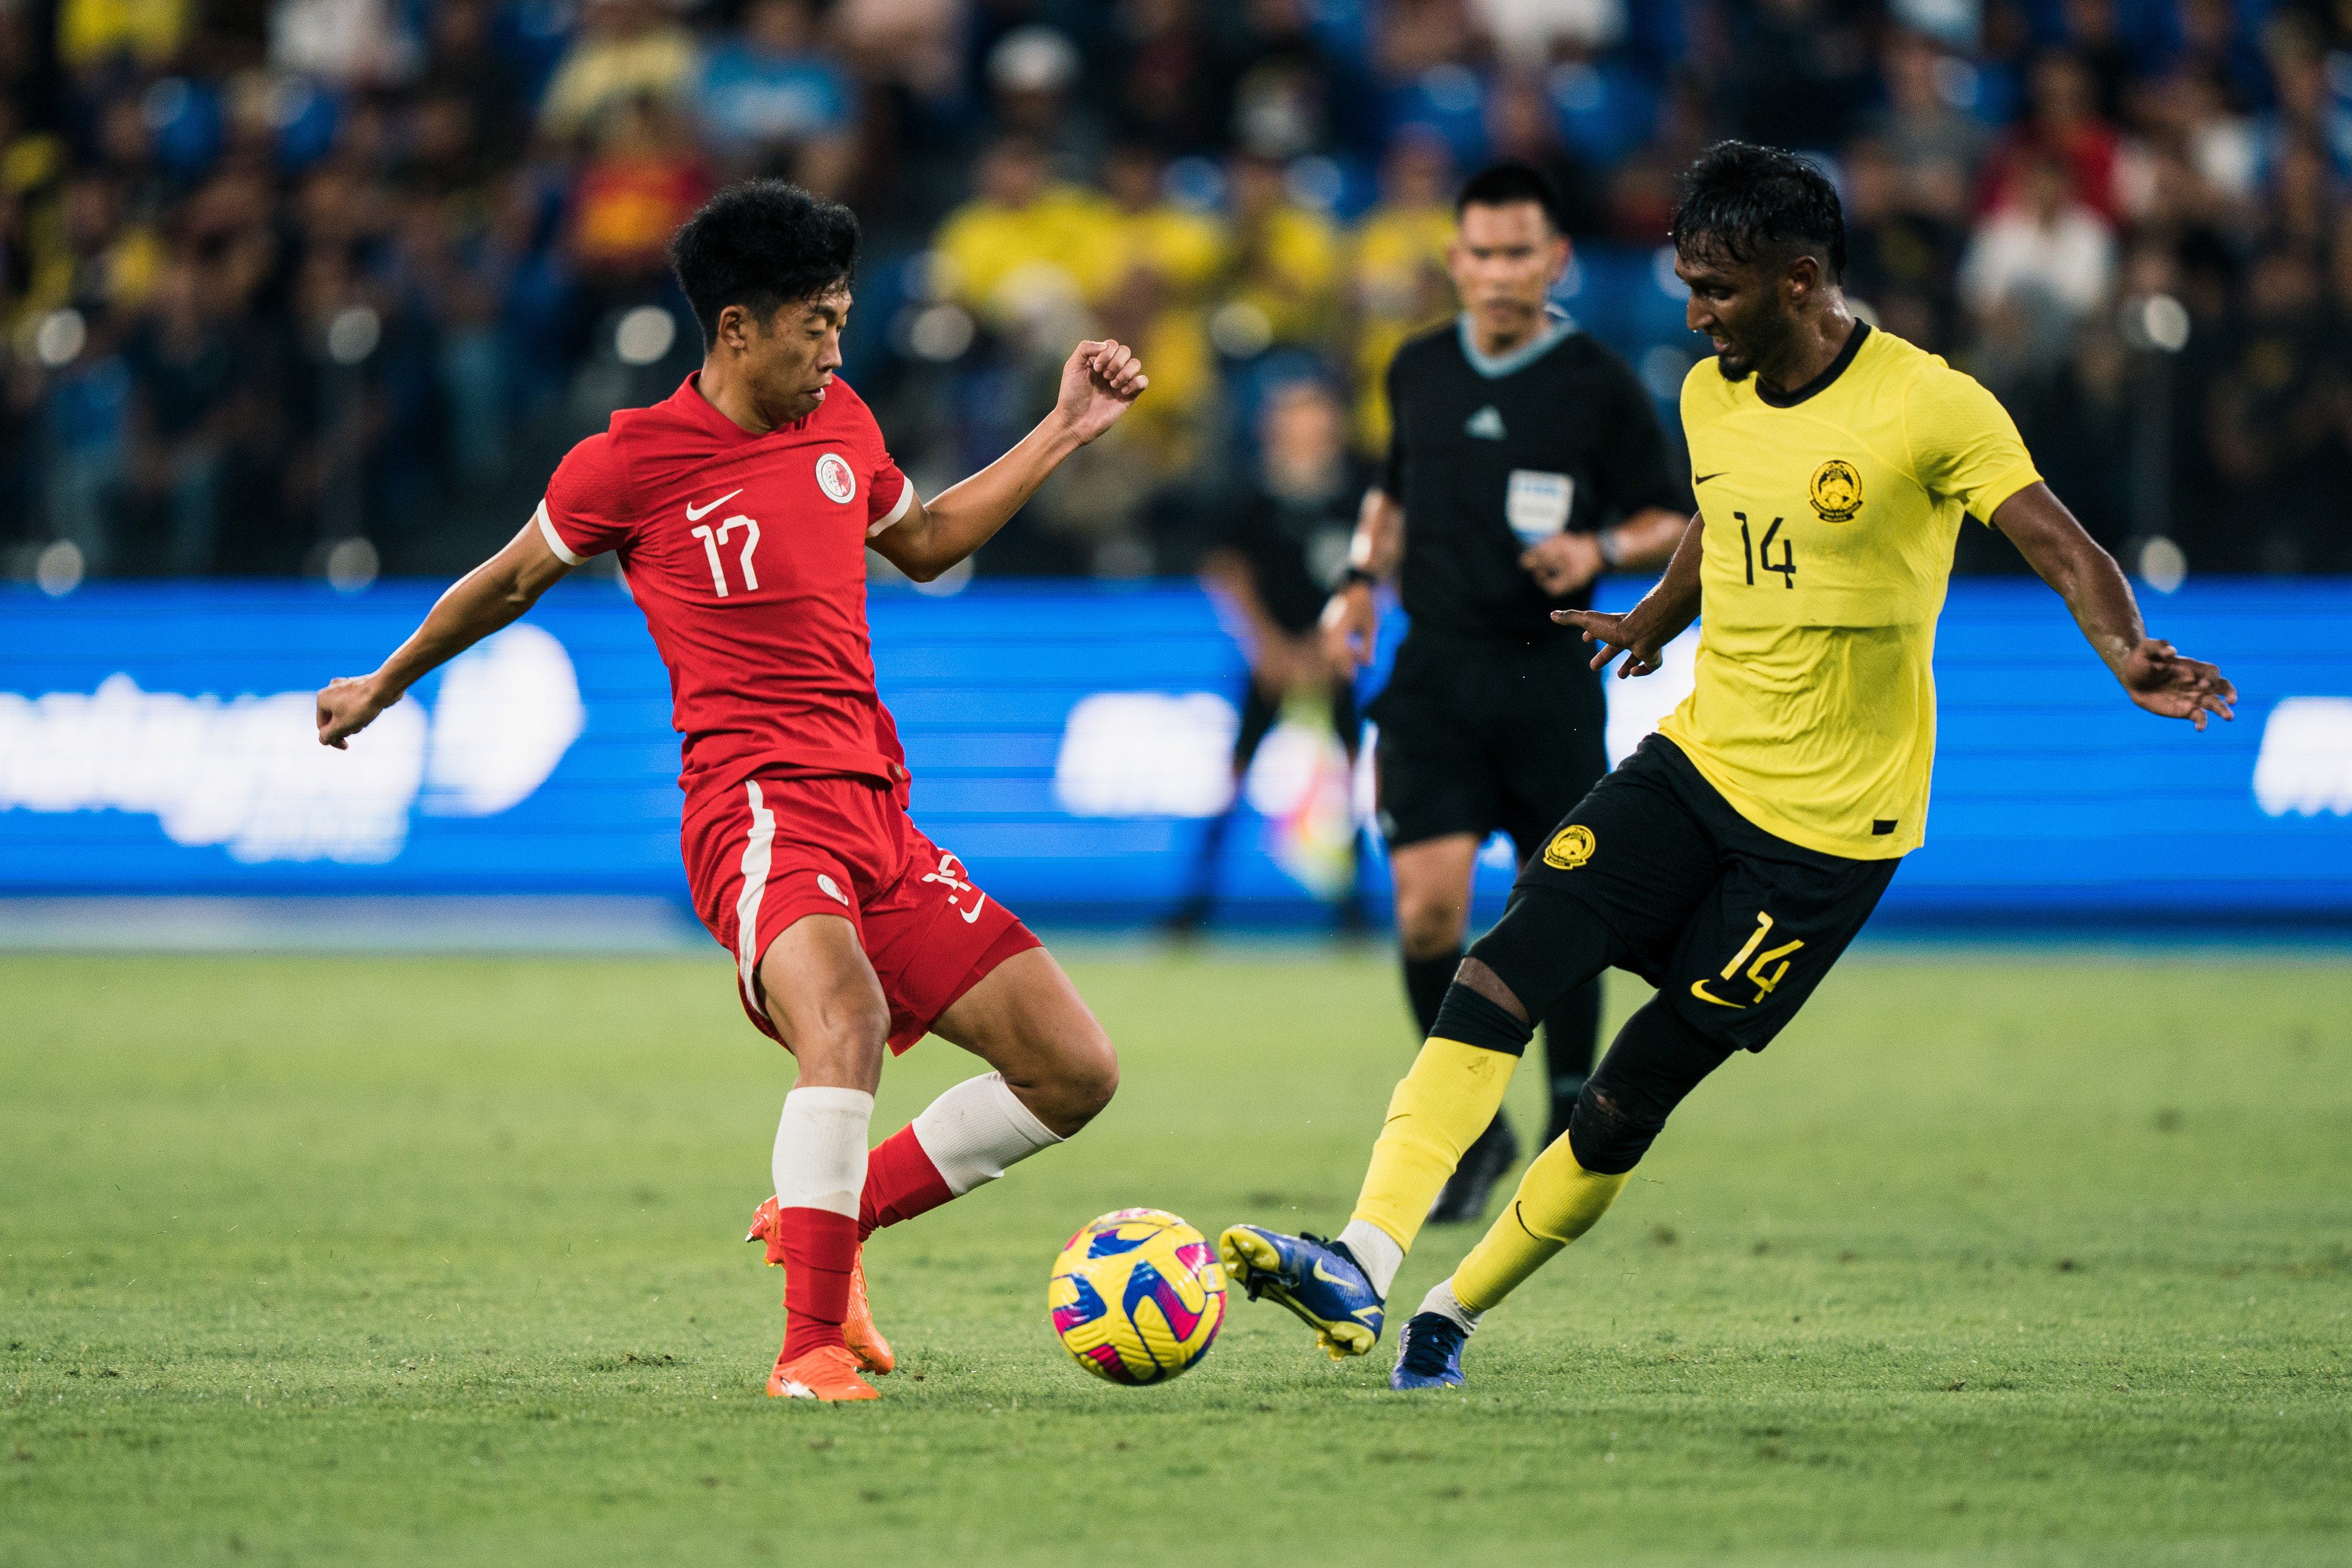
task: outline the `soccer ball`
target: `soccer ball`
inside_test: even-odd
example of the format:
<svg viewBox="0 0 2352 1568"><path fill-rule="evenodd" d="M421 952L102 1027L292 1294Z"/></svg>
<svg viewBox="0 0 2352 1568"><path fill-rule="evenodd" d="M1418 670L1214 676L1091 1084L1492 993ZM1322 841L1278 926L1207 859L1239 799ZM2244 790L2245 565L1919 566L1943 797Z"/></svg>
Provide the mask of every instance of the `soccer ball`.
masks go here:
<svg viewBox="0 0 2352 1568"><path fill-rule="evenodd" d="M1226 1295L1225 1273L1202 1233L1169 1211L1139 1207L1116 1210L1089 1222L1074 1235L1055 1262L1047 1295L1055 1330L1071 1356L1090 1374L1115 1383L1139 1385L1171 1379L1205 1357L1223 1321Z"/></svg>

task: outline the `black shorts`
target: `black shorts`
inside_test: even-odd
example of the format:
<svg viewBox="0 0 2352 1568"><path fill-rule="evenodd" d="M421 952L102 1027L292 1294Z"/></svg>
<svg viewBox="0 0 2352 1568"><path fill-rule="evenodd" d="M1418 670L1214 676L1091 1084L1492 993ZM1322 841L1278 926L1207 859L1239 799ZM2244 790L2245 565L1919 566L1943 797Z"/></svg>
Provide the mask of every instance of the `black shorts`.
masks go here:
<svg viewBox="0 0 2352 1568"><path fill-rule="evenodd" d="M1606 706L1600 676L1588 666L1589 651L1575 638L1534 644L1445 639L1413 632L1400 648L1391 678L1368 711L1380 728L1375 758L1379 824L1392 849L1454 833L1484 838L1498 829L1510 834L1523 861L1533 855L1563 816L1606 773Z"/></svg>
<svg viewBox="0 0 2352 1568"><path fill-rule="evenodd" d="M1898 859L1855 860L1805 849L1759 829L1739 815L1673 742L1654 733L1572 810L1516 881L1511 904L1555 899L1575 901L1608 932L1608 963L1631 970L1657 987L1686 1021L1724 1046L1759 1051L1785 1027L1867 920L1895 874ZM1539 967L1546 956L1519 937L1487 960L1508 986L1514 970ZM1541 917L1513 922L1513 936L1544 929ZM1545 991L1537 974L1528 974L1528 995Z"/></svg>

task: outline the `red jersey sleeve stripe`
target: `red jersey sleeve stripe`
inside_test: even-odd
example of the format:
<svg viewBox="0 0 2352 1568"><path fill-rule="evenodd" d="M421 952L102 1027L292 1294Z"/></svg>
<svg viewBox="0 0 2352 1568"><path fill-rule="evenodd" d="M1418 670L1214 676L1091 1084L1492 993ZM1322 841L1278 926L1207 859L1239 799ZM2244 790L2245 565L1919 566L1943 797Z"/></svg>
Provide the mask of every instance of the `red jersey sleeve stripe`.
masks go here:
<svg viewBox="0 0 2352 1568"><path fill-rule="evenodd" d="M901 476L902 488L898 500L886 516L869 527L866 534L869 538L877 536L899 521L910 508L917 496L911 479Z"/></svg>
<svg viewBox="0 0 2352 1568"><path fill-rule="evenodd" d="M583 564L583 558L574 553L567 545L555 528L543 497L534 513L534 518L545 541L555 555L568 566L577 567Z"/></svg>

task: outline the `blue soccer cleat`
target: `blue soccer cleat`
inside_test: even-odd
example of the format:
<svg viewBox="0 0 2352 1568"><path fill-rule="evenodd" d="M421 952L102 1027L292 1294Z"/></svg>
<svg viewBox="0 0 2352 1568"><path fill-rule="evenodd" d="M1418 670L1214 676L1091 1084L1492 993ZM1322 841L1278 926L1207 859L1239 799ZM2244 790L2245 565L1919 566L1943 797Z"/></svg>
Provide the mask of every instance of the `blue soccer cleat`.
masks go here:
<svg viewBox="0 0 2352 1568"><path fill-rule="evenodd" d="M1316 1331L1318 1341L1335 1361L1369 1353L1377 1342L1383 1322L1383 1301L1346 1248L1312 1235L1290 1236L1250 1225L1226 1228L1220 1239L1220 1253L1230 1280L1243 1288L1253 1301L1264 1297L1285 1306Z"/></svg>
<svg viewBox="0 0 2352 1568"><path fill-rule="evenodd" d="M1465 1381L1460 1361L1466 1338L1465 1331L1451 1318L1435 1312L1421 1312L1411 1318L1401 1332L1398 1346L1398 1360L1391 1375L1390 1386L1397 1391L1461 1386Z"/></svg>

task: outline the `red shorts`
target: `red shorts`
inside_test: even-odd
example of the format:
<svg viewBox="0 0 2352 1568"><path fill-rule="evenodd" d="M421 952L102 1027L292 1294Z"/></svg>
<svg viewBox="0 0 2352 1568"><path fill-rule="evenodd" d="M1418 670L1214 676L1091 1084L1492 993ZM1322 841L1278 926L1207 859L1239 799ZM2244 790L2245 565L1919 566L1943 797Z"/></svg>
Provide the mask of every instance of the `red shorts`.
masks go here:
<svg viewBox="0 0 2352 1568"><path fill-rule="evenodd" d="M739 999L756 1028L778 1039L764 1009L759 966L770 945L789 926L809 915L834 915L850 920L891 1009L889 1047L901 1052L924 1036L940 1015L1006 957L1041 944L1020 920L972 884L961 862L916 829L889 788L849 776L764 778L688 804L682 825L682 850L697 912L714 937L737 956Z"/></svg>

